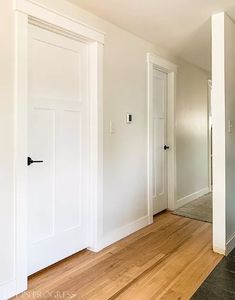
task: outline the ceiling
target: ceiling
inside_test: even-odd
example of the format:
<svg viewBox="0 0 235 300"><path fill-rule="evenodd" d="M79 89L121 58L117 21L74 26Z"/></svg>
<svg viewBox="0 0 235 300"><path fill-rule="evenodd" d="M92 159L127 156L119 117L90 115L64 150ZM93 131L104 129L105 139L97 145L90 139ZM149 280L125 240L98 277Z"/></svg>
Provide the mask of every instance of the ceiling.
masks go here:
<svg viewBox="0 0 235 300"><path fill-rule="evenodd" d="M171 52L172 54L177 55L207 70L210 70L211 62L210 49L211 45L210 16L215 13L226 11L231 17L235 19L235 0L68 0L71 2L117 25L122 28L127 30L140 37L153 43L157 46L164 48Z"/></svg>

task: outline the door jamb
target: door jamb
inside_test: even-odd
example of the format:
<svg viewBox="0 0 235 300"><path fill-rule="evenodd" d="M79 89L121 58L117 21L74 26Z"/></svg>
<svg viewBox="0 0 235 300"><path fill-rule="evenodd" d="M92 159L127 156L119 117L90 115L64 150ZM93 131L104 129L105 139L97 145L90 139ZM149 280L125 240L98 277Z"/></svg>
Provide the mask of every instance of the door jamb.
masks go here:
<svg viewBox="0 0 235 300"><path fill-rule="evenodd" d="M212 167L213 169L212 160L212 156L211 158L212 152L212 136L211 132L212 124L212 119L211 104L212 86L212 80L208 80L208 102L207 106L208 116L207 115L208 121L208 168L209 186L209 190L211 193L213 189L212 182L213 181L212 174Z"/></svg>
<svg viewBox="0 0 235 300"><path fill-rule="evenodd" d="M147 88L148 91L147 96L148 108L147 117L148 121L147 136L147 180L148 202L148 216L150 225L153 221L153 212L152 189L152 168L153 164L152 155L152 144L153 130L152 125L153 121L152 108L152 85L153 69L155 68L166 73L167 73L168 84L168 88L167 123L167 128L168 134L167 138L170 149L168 152L168 210L174 210L176 206L175 200L176 198L176 154L175 131L175 109L176 87L177 65L174 64L154 54L148 53L147 56L147 67L148 71Z"/></svg>
<svg viewBox="0 0 235 300"><path fill-rule="evenodd" d="M98 251L102 249L103 224L102 220L103 210L102 211L103 203L103 55L104 33L57 12L35 3L30 0L15 0L14 6L15 20L15 124L14 128L15 144L15 278L16 284L13 293L15 295L27 289L27 181L27 166L26 162L27 152L27 116L28 70L28 28L29 20L33 18L36 22L43 23L52 28L56 28L62 32L69 34L88 44L89 62L89 92L90 114L90 160L89 200L89 209L91 222L89 225L89 248L93 251Z"/></svg>

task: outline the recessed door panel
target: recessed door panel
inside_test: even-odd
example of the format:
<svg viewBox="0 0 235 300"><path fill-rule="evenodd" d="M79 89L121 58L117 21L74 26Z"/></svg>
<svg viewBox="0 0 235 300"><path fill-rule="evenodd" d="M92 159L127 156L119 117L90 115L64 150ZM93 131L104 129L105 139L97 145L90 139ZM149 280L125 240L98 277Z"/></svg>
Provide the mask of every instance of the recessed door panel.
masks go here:
<svg viewBox="0 0 235 300"><path fill-rule="evenodd" d="M72 46L76 48L73 41L69 41L68 45L64 44L62 47L56 40L57 36L54 36L52 41L50 38L52 33L45 31L45 38L36 36L31 42L31 63L37 61L37 72L34 72L31 68L29 76L30 76L30 92L35 96L42 98L51 99L72 100L79 101L81 96L81 55L83 54L75 50ZM35 27L35 36L37 31L41 30Z"/></svg>
<svg viewBox="0 0 235 300"><path fill-rule="evenodd" d="M81 211L82 205L81 201L85 201L82 197L82 189L84 188L82 185L82 176L81 172L82 168L82 129L81 125L82 121L81 116L81 112L69 111L62 111L58 119L58 126L61 126L60 133L57 137L58 144L63 146L58 148L57 155L58 159L56 164L57 172L57 203L58 207L56 217L57 230L66 230L80 225L81 221ZM68 206L71 209L67 209Z"/></svg>

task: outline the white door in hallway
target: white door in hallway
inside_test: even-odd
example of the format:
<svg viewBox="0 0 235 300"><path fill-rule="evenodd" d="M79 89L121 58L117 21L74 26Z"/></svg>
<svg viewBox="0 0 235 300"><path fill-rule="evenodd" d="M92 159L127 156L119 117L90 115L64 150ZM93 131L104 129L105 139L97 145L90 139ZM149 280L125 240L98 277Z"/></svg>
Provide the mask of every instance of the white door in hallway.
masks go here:
<svg viewBox="0 0 235 300"><path fill-rule="evenodd" d="M167 74L156 69L154 69L153 74L153 108L152 106L153 117L153 169L152 167L153 172L152 176L153 180L152 186L153 186L152 196L153 204L153 213L154 215L168 208L168 196L167 173L167 153L168 149L167 140Z"/></svg>
<svg viewBox="0 0 235 300"><path fill-rule="evenodd" d="M34 273L54 263L87 247L88 243L88 203L87 194L88 186L89 130L88 83L88 45L74 39L31 25L29 29L29 74L28 131L28 165L33 160L42 162L31 163L28 167L28 274Z"/></svg>

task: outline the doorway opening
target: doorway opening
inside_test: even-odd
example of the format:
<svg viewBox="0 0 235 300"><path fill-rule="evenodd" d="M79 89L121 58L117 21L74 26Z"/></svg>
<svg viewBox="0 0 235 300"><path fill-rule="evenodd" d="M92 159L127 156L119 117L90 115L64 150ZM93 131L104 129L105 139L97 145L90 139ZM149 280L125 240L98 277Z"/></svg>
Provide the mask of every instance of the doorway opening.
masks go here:
<svg viewBox="0 0 235 300"><path fill-rule="evenodd" d="M213 203L212 199L213 185L213 178L212 174L213 170L212 161L213 157L212 152L212 121L211 100L212 82L204 77L204 100L203 121L204 125L203 136L207 138L203 140L206 145L202 153L203 156L207 165L204 169L205 183L207 179L207 187L198 192L194 195L192 197L189 201L175 210L174 214L206 222L211 223L213 218L212 214L213 208L212 210ZM202 122L198 119L198 125ZM192 181L197 179L192 177ZM194 154L197 155L197 153Z"/></svg>
<svg viewBox="0 0 235 300"><path fill-rule="evenodd" d="M178 201L176 187L176 169L175 128L175 85L177 70L177 66L157 56L149 54L148 59L148 138L148 189L149 215L154 215L159 213L167 209L178 215L207 222L212 222L212 129L211 100L211 81L207 81L205 75L205 87L204 112L207 110L207 125L206 122L206 114L204 120L205 122L203 136L208 137L207 146L205 146L204 156L206 161L208 156L208 176L206 175L207 167L205 167L205 179L208 178L207 187L193 194L179 200ZM201 120L198 119L198 127ZM205 95L208 90L208 96Z"/></svg>

